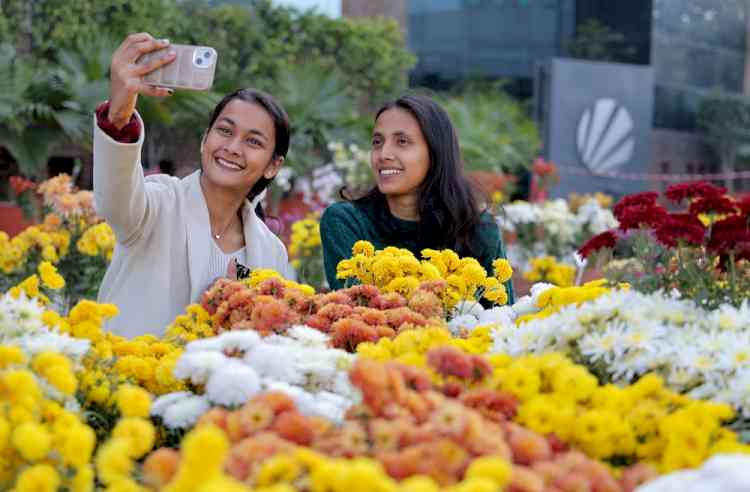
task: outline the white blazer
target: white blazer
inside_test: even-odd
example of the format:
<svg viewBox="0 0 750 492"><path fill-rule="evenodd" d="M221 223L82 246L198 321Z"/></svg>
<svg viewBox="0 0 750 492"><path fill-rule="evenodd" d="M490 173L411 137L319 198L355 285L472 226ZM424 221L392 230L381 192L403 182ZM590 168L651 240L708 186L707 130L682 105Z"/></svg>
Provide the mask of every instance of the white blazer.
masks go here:
<svg viewBox="0 0 750 492"><path fill-rule="evenodd" d="M139 142L128 144L115 141L100 129L94 121L94 199L96 211L112 227L117 241L112 258L99 291L98 301L118 305L120 313L104 326L119 336L133 337L149 333L161 336L176 316L182 313L188 304L199 301L204 287L201 282L207 274L207 264L212 240L208 210L199 181L199 171L181 179L165 175L144 176L140 158L145 132L143 123ZM293 276L284 245L254 213L259 197L251 202L245 201L242 212L248 268L274 268L289 279Z"/></svg>

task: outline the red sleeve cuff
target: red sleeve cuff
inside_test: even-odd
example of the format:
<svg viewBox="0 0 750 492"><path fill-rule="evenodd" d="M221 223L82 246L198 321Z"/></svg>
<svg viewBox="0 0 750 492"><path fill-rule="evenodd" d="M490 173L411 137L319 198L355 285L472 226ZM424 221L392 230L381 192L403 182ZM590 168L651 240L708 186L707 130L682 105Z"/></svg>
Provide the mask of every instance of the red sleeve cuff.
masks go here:
<svg viewBox="0 0 750 492"><path fill-rule="evenodd" d="M108 120L108 112L110 105L109 101L105 101L96 107L96 118L97 124L101 130L115 140L121 143L134 143L138 141L141 133L141 125L134 113L131 117L130 122L120 129L118 129Z"/></svg>

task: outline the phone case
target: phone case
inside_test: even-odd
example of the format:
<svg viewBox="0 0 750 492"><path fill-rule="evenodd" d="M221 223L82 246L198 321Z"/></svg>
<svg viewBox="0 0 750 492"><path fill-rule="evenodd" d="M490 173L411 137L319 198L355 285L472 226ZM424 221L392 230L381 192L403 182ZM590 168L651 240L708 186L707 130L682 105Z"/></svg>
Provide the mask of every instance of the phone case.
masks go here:
<svg viewBox="0 0 750 492"><path fill-rule="evenodd" d="M164 55L170 49L176 52L176 57L174 61L144 76L144 81L151 85L181 89L198 90L209 90L213 84L218 56L216 50L210 47L173 44L167 48L148 53L139 58L138 64L143 64Z"/></svg>

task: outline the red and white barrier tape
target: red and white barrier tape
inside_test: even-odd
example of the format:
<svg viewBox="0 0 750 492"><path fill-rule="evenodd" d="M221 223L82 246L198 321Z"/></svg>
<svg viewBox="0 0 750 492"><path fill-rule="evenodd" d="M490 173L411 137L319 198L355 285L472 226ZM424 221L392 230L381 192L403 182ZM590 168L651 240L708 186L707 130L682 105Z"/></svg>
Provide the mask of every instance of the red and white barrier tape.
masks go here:
<svg viewBox="0 0 750 492"><path fill-rule="evenodd" d="M660 174L638 173L595 173L583 167L575 166L556 165L558 172L562 174L571 174L594 177L638 181L653 181L678 182L704 180L715 181L720 181L740 179L750 179L750 171L739 171L727 173L701 174Z"/></svg>

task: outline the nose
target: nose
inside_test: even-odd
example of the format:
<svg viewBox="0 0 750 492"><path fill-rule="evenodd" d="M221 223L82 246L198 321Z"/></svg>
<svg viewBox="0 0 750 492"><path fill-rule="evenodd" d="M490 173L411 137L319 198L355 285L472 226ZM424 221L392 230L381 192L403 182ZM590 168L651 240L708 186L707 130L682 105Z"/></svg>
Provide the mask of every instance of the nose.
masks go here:
<svg viewBox="0 0 750 492"><path fill-rule="evenodd" d="M240 149L241 145L241 140L239 137L235 137L225 144L224 149L227 152L236 155L240 155L241 153Z"/></svg>
<svg viewBox="0 0 750 492"><path fill-rule="evenodd" d="M395 154L393 150L393 146L387 141L382 144L380 151L380 159L384 161L393 161L395 158Z"/></svg>

